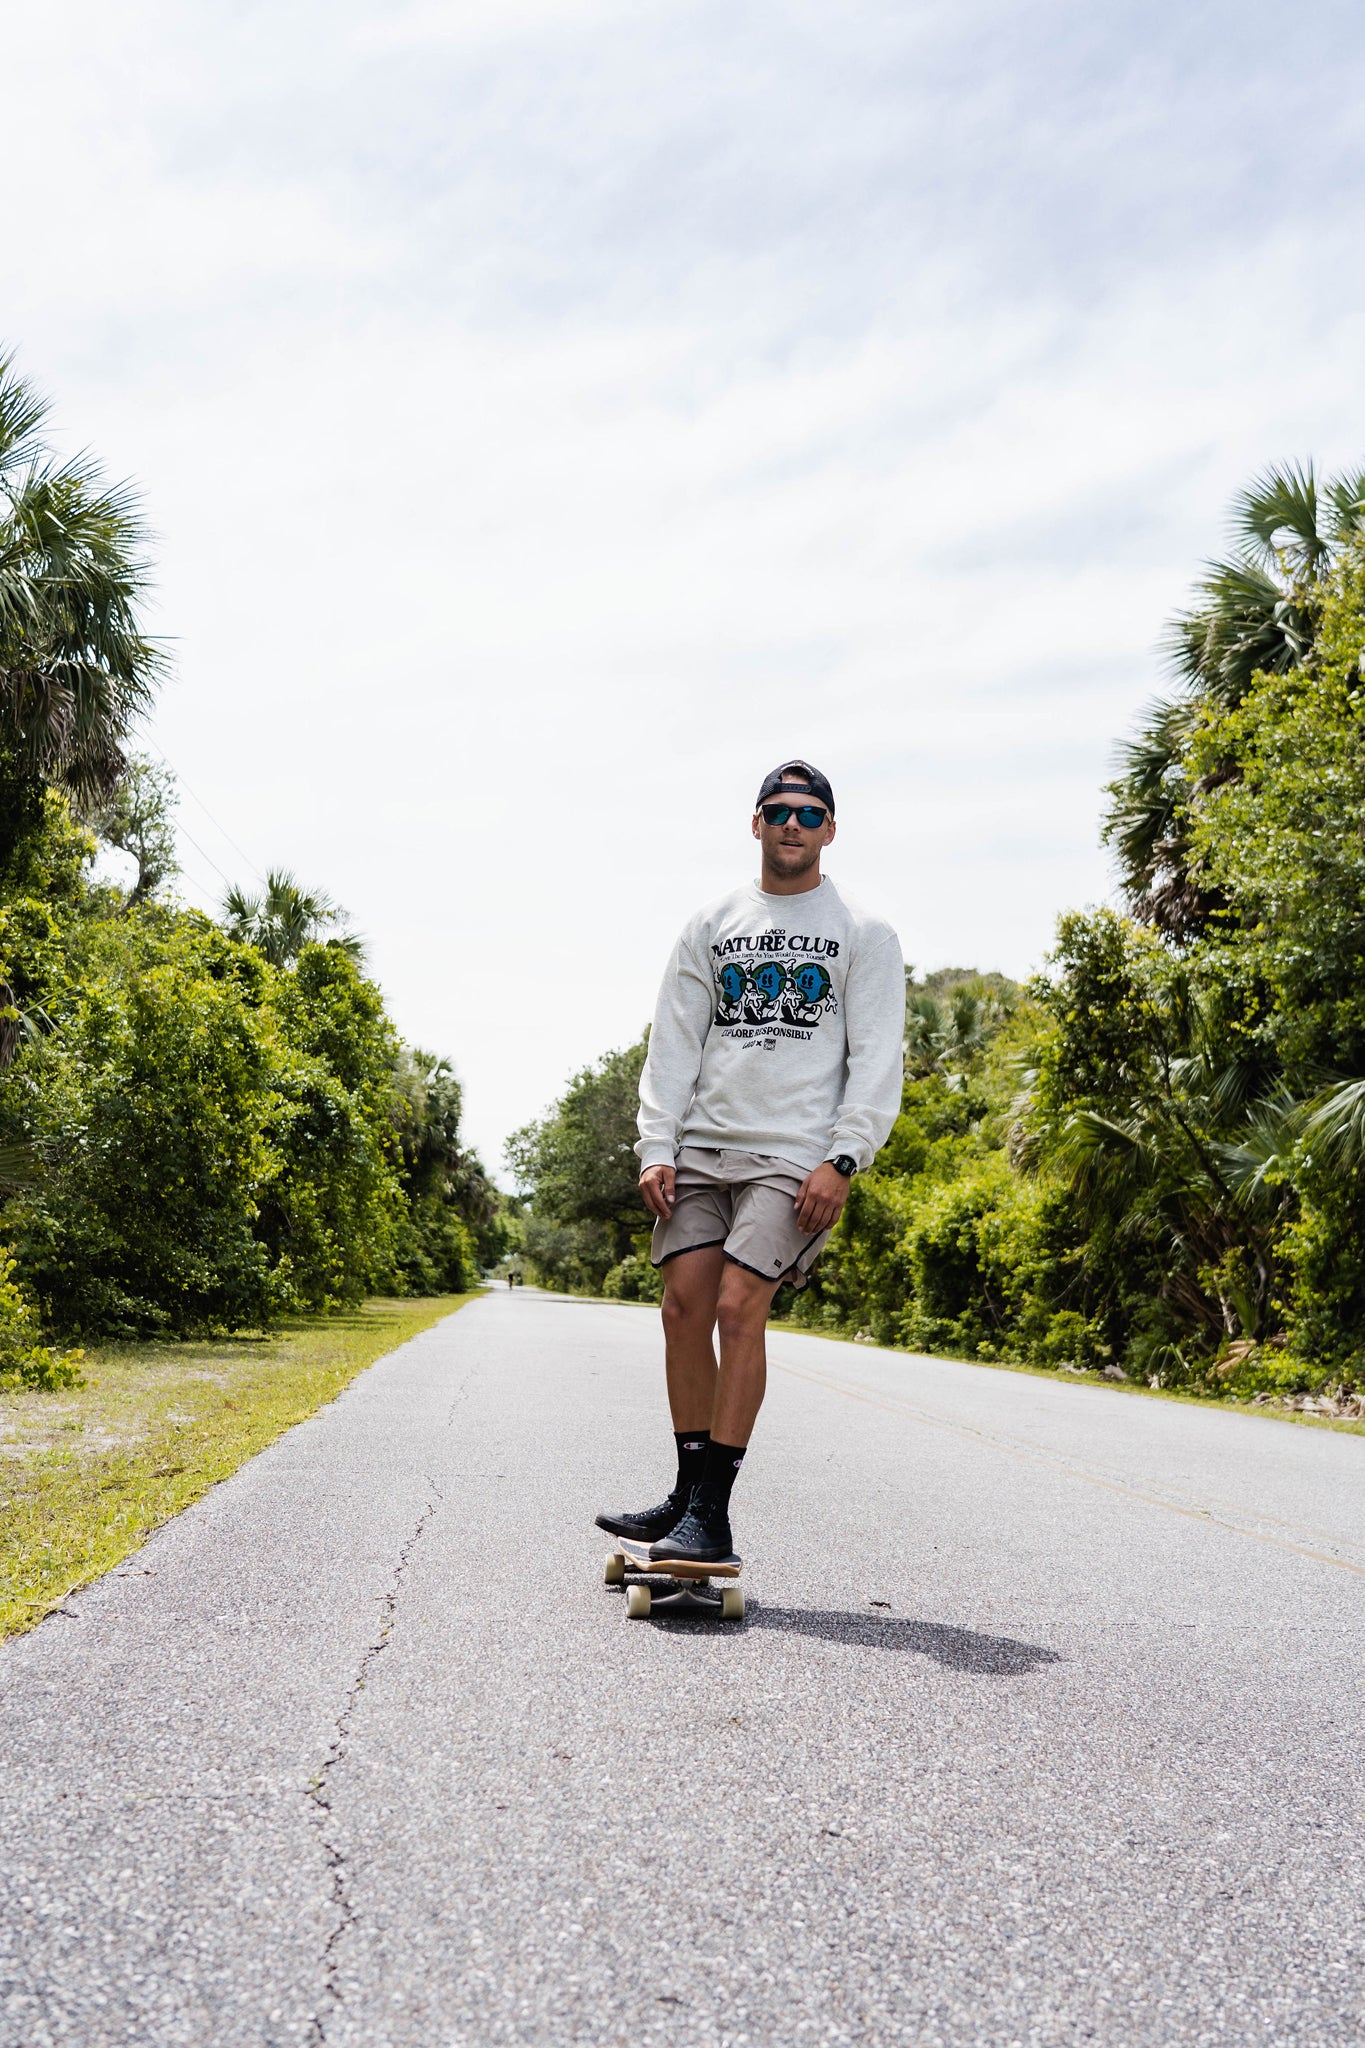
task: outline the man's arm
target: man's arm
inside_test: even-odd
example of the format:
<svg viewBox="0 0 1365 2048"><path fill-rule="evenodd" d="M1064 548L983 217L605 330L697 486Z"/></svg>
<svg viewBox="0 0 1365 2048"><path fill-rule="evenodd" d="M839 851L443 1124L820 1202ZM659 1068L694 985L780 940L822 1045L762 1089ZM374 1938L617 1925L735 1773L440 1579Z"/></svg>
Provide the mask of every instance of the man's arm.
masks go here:
<svg viewBox="0 0 1365 2048"><path fill-rule="evenodd" d="M903 961L897 939L893 934L853 963L845 983L844 1009L848 1056L845 1095L836 1115L825 1161L804 1178L796 1197L797 1227L811 1236L832 1227L843 1211L850 1181L829 1162L838 1157L851 1157L859 1169L868 1168L899 1114L902 1089L905 992Z"/></svg>
<svg viewBox="0 0 1365 2048"><path fill-rule="evenodd" d="M859 1170L865 1170L886 1140L900 1110L903 1082L903 1045L905 1025L905 987L903 959L894 932L851 966L845 985L844 1000L848 1061L844 1098L836 1114L826 1157L851 1156Z"/></svg>
<svg viewBox="0 0 1365 2048"><path fill-rule="evenodd" d="M662 980L651 1029L648 1053L639 1086L638 1142L635 1148L641 1163L641 1192L650 1212L665 1219L672 1211L674 1166L681 1126L695 1092L704 1044L713 1017L714 987L710 974L697 959L688 933L683 934Z"/></svg>

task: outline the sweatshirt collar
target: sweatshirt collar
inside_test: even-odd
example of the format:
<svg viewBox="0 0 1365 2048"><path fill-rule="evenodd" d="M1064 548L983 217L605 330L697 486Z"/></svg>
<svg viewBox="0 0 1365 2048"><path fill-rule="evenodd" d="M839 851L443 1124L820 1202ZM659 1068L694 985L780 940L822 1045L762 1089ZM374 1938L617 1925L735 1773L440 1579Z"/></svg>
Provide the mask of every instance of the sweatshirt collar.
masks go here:
<svg viewBox="0 0 1365 2048"><path fill-rule="evenodd" d="M827 900L833 893L833 887L829 877L822 874L820 882L815 889L788 895L780 895L763 891L757 878L751 884L754 895L766 906L793 906Z"/></svg>

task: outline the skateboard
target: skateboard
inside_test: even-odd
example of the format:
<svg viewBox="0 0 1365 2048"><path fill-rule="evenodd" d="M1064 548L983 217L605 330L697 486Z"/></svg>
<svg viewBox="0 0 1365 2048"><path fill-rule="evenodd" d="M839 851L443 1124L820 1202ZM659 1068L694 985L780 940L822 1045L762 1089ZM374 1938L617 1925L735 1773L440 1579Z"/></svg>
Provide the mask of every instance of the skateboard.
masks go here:
<svg viewBox="0 0 1365 2048"><path fill-rule="evenodd" d="M615 1537L605 1568L605 1582L610 1585L624 1584L628 1573L637 1576L627 1587L626 1610L629 1619L644 1619L661 1612L704 1613L715 1619L742 1620L746 1607L742 1588L732 1583L712 1591L712 1579L738 1580L743 1562L737 1555L713 1564L657 1563L650 1558L648 1545L632 1539ZM653 1579L660 1590L640 1579Z"/></svg>

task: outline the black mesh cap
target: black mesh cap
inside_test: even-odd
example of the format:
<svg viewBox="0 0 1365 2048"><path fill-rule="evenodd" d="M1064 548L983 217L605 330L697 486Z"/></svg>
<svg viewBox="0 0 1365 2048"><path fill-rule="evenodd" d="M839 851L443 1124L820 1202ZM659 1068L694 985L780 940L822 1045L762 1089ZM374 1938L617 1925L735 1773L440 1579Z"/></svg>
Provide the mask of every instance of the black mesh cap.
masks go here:
<svg viewBox="0 0 1365 2048"><path fill-rule="evenodd" d="M769 799L780 794L801 794L815 797L827 807L832 817L836 813L831 785L824 775L804 760L794 759L786 762L765 777L755 803L756 810Z"/></svg>

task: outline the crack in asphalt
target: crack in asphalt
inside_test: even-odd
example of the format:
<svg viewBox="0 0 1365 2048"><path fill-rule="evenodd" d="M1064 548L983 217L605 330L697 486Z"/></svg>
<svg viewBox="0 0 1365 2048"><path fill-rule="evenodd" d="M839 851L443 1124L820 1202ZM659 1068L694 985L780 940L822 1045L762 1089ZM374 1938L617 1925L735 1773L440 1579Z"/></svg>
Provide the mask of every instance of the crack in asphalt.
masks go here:
<svg viewBox="0 0 1365 2048"><path fill-rule="evenodd" d="M337 1719L332 1743L320 1769L306 1790L330 1876L332 1900L337 1912L337 1920L323 1947L322 1956L323 1986L320 2005L339 2006L343 2001L337 1984L338 1968L335 1951L344 1934L357 1923L358 1916L350 1896L346 1855L329 1830L333 1811L329 1785L330 1774L346 1757L351 1719L375 1662L385 1652L396 1620L398 1601L407 1565L427 1525L445 1497L435 1480L428 1474L428 1484L434 1497L427 1504L399 1553L384 1603L379 1631L364 1652ZM327 2042L325 2011L319 2010L311 2015L311 2040L318 2045Z"/></svg>
<svg viewBox="0 0 1365 2048"><path fill-rule="evenodd" d="M448 1431L453 1427L457 1411L468 1397L472 1375L467 1373L464 1378L459 1384L453 1398L447 1415L445 1427Z"/></svg>

